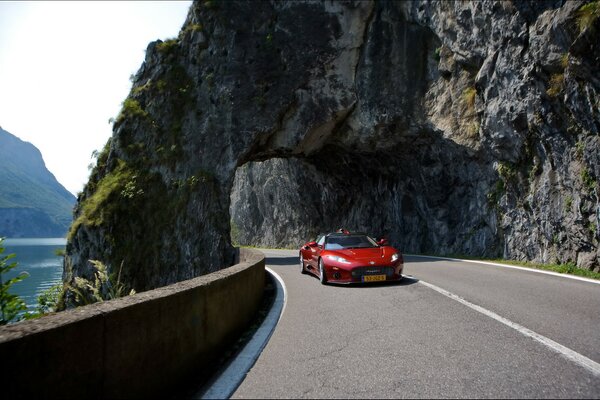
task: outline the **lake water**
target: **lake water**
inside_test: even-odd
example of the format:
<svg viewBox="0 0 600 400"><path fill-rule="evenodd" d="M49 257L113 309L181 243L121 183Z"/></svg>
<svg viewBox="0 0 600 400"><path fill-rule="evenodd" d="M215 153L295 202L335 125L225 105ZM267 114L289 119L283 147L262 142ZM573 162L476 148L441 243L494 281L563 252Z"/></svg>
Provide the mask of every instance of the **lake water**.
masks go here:
<svg viewBox="0 0 600 400"><path fill-rule="evenodd" d="M9 279L24 271L28 273L28 277L12 286L10 292L19 296L25 301L29 310L34 310L38 303L37 298L40 293L62 280L62 263L63 257L55 254L56 250L65 250L66 239L62 238L37 238L33 239L6 239L2 242L5 249L3 256L10 254L16 254L8 263L17 262L17 267L11 270L3 279Z"/></svg>

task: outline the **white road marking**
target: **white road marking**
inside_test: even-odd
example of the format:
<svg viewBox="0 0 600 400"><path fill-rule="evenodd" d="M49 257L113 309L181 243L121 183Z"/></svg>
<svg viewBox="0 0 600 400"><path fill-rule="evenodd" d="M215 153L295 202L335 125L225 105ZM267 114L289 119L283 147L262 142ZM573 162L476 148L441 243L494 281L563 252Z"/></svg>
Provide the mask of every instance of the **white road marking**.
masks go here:
<svg viewBox="0 0 600 400"><path fill-rule="evenodd" d="M419 279L419 283L433 290L472 309L498 321L507 326L514 329L520 333L535 340L540 343L569 360L584 368L595 376L600 377L600 364L562 345L546 337L528 329L497 314L478 305L471 303L457 295L446 290Z"/></svg>
<svg viewBox="0 0 600 400"><path fill-rule="evenodd" d="M281 277L270 268L264 267L275 279L276 289L276 296L274 303L262 324L242 350L204 393L199 393L192 397L195 399L228 399L238 387L254 364L269 340L285 309L287 301L287 289Z"/></svg>
<svg viewBox="0 0 600 400"><path fill-rule="evenodd" d="M574 275L560 273L552 271L543 270L539 269L522 267L505 264L484 261L463 259L459 259L447 257L429 256L421 255L405 254L406 256L424 258L429 258L445 260L456 261L481 264L519 270L526 271L555 276L597 284L600 284L600 280L587 278Z"/></svg>

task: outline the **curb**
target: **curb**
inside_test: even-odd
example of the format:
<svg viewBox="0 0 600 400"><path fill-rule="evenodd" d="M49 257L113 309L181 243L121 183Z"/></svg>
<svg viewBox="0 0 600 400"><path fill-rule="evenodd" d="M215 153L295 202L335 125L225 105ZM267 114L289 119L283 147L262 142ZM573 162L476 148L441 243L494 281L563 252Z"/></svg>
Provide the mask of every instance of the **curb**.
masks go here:
<svg viewBox="0 0 600 400"><path fill-rule="evenodd" d="M272 276L275 285L276 293L272 307L261 325L254 334L250 340L238 354L231 360L227 366L216 379L212 382L208 388L198 393L191 398L196 399L228 399L243 381L247 373L252 367L260 355L269 340L284 312L287 301L287 291L284 283L282 279L279 275L269 268L265 266L265 270Z"/></svg>
<svg viewBox="0 0 600 400"><path fill-rule="evenodd" d="M600 280L598 280L572 275L538 269L517 266L505 264L484 261L452 258L448 257L431 256L411 254L404 254L407 256L423 258L428 258L444 260L466 262L500 267L532 272L555 276L570 279L582 281L596 284L600 284Z"/></svg>

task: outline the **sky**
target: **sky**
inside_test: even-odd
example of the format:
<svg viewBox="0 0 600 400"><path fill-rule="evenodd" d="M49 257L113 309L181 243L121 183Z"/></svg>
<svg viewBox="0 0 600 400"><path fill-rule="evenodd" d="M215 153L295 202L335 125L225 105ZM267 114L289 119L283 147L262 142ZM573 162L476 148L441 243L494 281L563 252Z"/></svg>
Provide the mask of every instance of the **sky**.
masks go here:
<svg viewBox="0 0 600 400"><path fill-rule="evenodd" d="M108 120L116 117L131 88L130 76L136 73L144 60L146 47L152 41L177 37L192 1L0 1L0 127L37 147L41 152L47 167L65 188L76 195L88 180L93 151L102 149L113 132Z"/></svg>

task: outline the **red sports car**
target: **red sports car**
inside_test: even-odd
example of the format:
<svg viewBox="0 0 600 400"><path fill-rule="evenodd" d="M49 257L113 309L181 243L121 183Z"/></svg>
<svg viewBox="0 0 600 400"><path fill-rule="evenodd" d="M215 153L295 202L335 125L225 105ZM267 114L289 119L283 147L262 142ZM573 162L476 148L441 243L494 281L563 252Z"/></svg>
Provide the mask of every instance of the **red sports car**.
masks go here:
<svg viewBox="0 0 600 400"><path fill-rule="evenodd" d="M343 231L319 236L316 241L308 242L300 248L299 254L301 271L303 274L308 272L320 278L321 284L332 283L352 283L386 281L397 281L402 279L403 259L401 252L390 246L383 240L377 242L366 234Z"/></svg>

